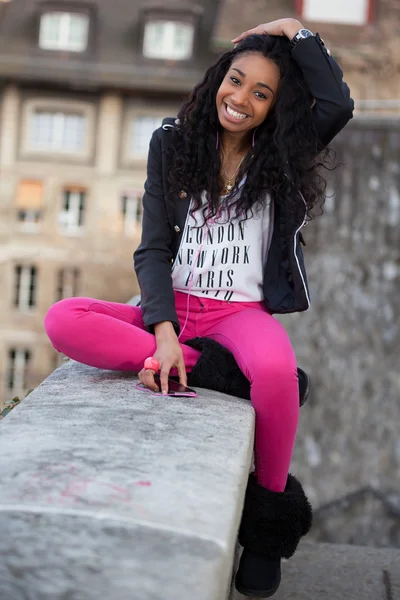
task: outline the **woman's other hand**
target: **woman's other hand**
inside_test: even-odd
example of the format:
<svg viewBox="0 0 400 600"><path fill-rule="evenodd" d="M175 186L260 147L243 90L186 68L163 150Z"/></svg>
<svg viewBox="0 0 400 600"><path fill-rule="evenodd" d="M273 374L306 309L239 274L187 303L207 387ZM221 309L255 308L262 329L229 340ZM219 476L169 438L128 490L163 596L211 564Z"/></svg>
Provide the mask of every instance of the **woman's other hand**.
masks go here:
<svg viewBox="0 0 400 600"><path fill-rule="evenodd" d="M157 348L154 356L160 363L160 374L161 390L163 394L167 394L168 390L168 378L171 368L176 367L179 375L179 380L182 385L187 386L187 379L182 350L177 336L171 322L164 322L155 325L155 333ZM139 379L142 384L155 391L159 391L154 379L154 371L147 369L142 369L139 374Z"/></svg>
<svg viewBox="0 0 400 600"><path fill-rule="evenodd" d="M291 39L299 30L303 28L302 24L298 20L291 18L285 18L277 20L268 23L262 24L254 28L244 32L233 40L232 43L237 43L246 37L255 34L267 34L275 36L285 36Z"/></svg>

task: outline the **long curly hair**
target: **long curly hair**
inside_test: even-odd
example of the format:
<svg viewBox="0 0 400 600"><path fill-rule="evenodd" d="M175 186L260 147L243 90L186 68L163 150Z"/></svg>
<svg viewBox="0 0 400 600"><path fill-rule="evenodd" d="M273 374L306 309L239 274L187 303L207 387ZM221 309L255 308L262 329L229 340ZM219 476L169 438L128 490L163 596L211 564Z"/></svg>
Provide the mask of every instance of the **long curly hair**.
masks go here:
<svg viewBox="0 0 400 600"><path fill-rule="evenodd" d="M245 38L235 48L221 56L218 61L207 70L203 79L193 90L182 106L178 114L177 141L171 149L172 168L169 174L170 189L167 200L173 203L179 201L179 193L183 190L194 199L193 212L202 205L202 194L206 191L207 209L203 209L204 219L215 217L221 202L221 156L216 137L221 130L217 113L216 98L217 92L225 76L235 59L244 54L259 53L276 63L280 71L280 82L276 100L263 123L257 128L254 147L249 151L241 165L237 178L239 182L247 175L239 195L236 186L225 201L234 212L235 216L245 220L261 207L268 197L272 198L284 208L286 218L296 224L305 216L304 202L298 193L299 189L306 201L306 220L312 220L314 207L322 205L325 199L326 182L321 175L319 167L327 164L328 150L324 153L313 122L312 111L313 101L300 69L292 58L288 38L266 35L254 35Z"/></svg>

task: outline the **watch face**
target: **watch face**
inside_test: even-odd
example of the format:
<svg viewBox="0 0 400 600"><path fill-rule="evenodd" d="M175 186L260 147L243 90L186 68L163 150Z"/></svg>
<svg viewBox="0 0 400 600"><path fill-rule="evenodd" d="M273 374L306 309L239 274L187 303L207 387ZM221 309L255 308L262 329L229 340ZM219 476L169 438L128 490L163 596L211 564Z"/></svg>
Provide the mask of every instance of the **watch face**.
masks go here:
<svg viewBox="0 0 400 600"><path fill-rule="evenodd" d="M301 29L298 33L299 36L304 39L305 38L314 36L313 35L313 34L310 30L306 29Z"/></svg>

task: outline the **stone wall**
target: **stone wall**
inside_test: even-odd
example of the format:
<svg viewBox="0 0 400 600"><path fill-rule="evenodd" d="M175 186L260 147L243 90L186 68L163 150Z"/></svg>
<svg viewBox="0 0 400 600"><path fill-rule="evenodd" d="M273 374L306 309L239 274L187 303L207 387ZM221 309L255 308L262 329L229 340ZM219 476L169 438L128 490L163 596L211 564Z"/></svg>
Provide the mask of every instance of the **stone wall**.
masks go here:
<svg viewBox="0 0 400 600"><path fill-rule="evenodd" d="M330 175L330 196L326 202L323 216L308 224L304 231L307 246L305 250L311 292L312 308L306 313L282 317L282 321L289 330L300 365L311 373L313 384L311 399L302 410L300 427L292 468L303 480L315 505L320 506L363 488L381 491L398 509L396 519L400 519L400 360L400 120L368 120L358 119L343 132L336 141L337 158L345 164ZM348 525L355 510L354 505L361 502L365 509L364 534L348 541L366 543L370 526L372 537L374 515L382 513L376 502L365 502L362 495L354 494L342 506L341 519L349 508ZM398 534L370 540L379 545L400 543ZM330 528L326 524L314 534L320 539L325 539L321 532ZM335 510L325 512L325 519L335 518Z"/></svg>

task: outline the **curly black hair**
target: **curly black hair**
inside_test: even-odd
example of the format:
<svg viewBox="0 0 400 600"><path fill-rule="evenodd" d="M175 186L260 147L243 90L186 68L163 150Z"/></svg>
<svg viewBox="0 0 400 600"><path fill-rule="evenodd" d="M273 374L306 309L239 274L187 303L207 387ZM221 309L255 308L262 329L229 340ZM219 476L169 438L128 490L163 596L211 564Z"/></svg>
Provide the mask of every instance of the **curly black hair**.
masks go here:
<svg viewBox="0 0 400 600"><path fill-rule="evenodd" d="M288 38L266 35L253 35L245 38L235 48L221 56L218 61L207 70L203 79L193 90L178 112L177 143L172 146L172 168L169 174L170 189L168 199L172 203L178 201L180 191L184 190L194 198L193 212L200 207L203 192L207 194L207 214L210 219L215 216L221 201L221 184L220 175L221 163L220 150L217 146L217 134L220 128L216 104L217 92L232 63L242 54L260 53L276 63L280 71L280 82L276 101L262 124L257 128L254 147L246 156L238 173L237 182L246 177L241 193L235 196L236 188L229 194L228 203L237 218L246 219L270 197L282 205L288 220L296 224L304 218L305 205L301 197L295 190L300 190L307 203L306 219L311 220L315 206L322 207L325 197L326 181L321 175L319 166L327 166L329 151L322 153L323 147L318 138L312 115L313 101L300 69L292 58Z"/></svg>

